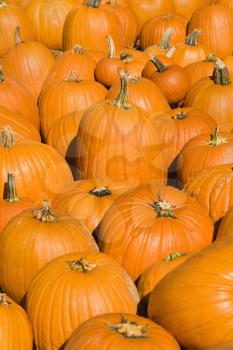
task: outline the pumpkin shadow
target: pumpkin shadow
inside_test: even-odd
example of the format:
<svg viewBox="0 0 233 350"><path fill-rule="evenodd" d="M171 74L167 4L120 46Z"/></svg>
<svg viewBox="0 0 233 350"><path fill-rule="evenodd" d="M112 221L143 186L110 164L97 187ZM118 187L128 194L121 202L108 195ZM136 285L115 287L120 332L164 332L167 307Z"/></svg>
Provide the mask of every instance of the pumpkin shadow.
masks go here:
<svg viewBox="0 0 233 350"><path fill-rule="evenodd" d="M168 186L172 186L180 190L183 189L183 185L181 181L178 179L177 172L177 163L178 155L173 161L169 167L168 170L168 177L167 184Z"/></svg>
<svg viewBox="0 0 233 350"><path fill-rule="evenodd" d="M77 139L76 135L71 141L68 148L65 156L65 160L66 160L69 166L73 176L74 180L77 180L77 176L76 159L77 140Z"/></svg>

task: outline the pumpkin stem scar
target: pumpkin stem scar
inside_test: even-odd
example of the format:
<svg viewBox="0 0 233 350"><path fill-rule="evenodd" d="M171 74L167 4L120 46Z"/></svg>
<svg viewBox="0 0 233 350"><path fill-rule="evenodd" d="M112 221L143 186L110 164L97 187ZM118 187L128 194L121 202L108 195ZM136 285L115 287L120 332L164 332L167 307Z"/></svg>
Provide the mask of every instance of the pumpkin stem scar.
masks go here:
<svg viewBox="0 0 233 350"><path fill-rule="evenodd" d="M168 218L177 219L176 215L173 212L173 208L174 210L175 206L173 206L169 203L166 201L161 199L159 193L158 195L158 201L151 204L152 208L155 209L156 213L157 213L158 217Z"/></svg>
<svg viewBox="0 0 233 350"><path fill-rule="evenodd" d="M32 213L34 218L40 221L49 223L53 222L57 222L57 218L53 215L52 211L51 204L48 200L44 200L42 203L42 207L38 209L34 209Z"/></svg>
<svg viewBox="0 0 233 350"><path fill-rule="evenodd" d="M139 325L135 322L130 321L128 320L123 316L121 316L121 320L120 323L116 324L107 323L106 326L116 332L122 335L123 337L128 338L138 339L139 338L148 338L146 334L147 329L147 325Z"/></svg>
<svg viewBox="0 0 233 350"><path fill-rule="evenodd" d="M85 257L81 257L80 259L72 261L68 261L66 262L71 270L77 270L83 272L89 272L96 268L97 264L92 264L88 263Z"/></svg>

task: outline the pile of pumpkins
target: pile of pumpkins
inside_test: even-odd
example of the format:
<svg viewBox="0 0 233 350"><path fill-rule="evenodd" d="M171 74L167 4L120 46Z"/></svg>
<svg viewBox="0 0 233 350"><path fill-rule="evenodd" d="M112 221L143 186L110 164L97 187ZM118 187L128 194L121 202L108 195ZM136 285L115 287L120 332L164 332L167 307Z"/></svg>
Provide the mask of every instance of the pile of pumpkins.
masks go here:
<svg viewBox="0 0 233 350"><path fill-rule="evenodd" d="M0 328L0 350L7 350L228 350L233 349L233 110L233 0L0 0Z"/></svg>

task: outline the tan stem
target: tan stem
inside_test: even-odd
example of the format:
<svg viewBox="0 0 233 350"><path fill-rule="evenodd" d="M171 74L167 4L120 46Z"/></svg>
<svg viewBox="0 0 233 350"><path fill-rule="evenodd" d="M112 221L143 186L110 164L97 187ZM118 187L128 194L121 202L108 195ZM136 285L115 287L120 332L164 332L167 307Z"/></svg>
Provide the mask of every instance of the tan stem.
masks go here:
<svg viewBox="0 0 233 350"><path fill-rule="evenodd" d="M171 45L170 44L171 36L174 32L174 28L170 27L163 33L162 37L159 44L159 48L162 49L169 49Z"/></svg>
<svg viewBox="0 0 233 350"><path fill-rule="evenodd" d="M19 44L23 42L21 35L20 27L18 26L16 26L16 28L14 36L14 41L15 45Z"/></svg>
<svg viewBox="0 0 233 350"><path fill-rule="evenodd" d="M172 253L167 256L167 257L163 260L167 262L172 261L180 257L187 255L187 253L183 253L177 252L176 253Z"/></svg>
<svg viewBox="0 0 233 350"><path fill-rule="evenodd" d="M208 54L208 55L206 59L208 62L216 62L217 61L217 57L212 53Z"/></svg>
<svg viewBox="0 0 233 350"><path fill-rule="evenodd" d="M2 147L9 148L14 146L16 142L15 138L15 134L13 132L12 128L8 125L3 127L1 132L0 135L0 146Z"/></svg>
<svg viewBox="0 0 233 350"><path fill-rule="evenodd" d="M81 45L75 44L77 45L74 45L71 51L73 53L81 54L85 54L86 52L86 51Z"/></svg>
<svg viewBox="0 0 233 350"><path fill-rule="evenodd" d="M11 203L16 202L20 201L19 200L17 196L16 186L15 179L15 175L9 172L8 171L7 188L7 192L6 201Z"/></svg>
<svg viewBox="0 0 233 350"><path fill-rule="evenodd" d="M187 35L185 42L186 45L195 46L199 45L198 44L198 37L200 36L201 32L201 30L199 29L194 29L194 31Z"/></svg>
<svg viewBox="0 0 233 350"><path fill-rule="evenodd" d="M11 303L6 300L6 294L4 293L0 293L0 305L7 306L9 306Z"/></svg>
<svg viewBox="0 0 233 350"><path fill-rule="evenodd" d="M0 1L0 8L2 8L7 7L7 3L3 1Z"/></svg>
<svg viewBox="0 0 233 350"><path fill-rule="evenodd" d="M212 78L214 80L215 84L223 85L227 85L231 83L230 79L230 75L228 70L224 62L219 59L217 59L215 63L215 66Z"/></svg>
<svg viewBox="0 0 233 350"><path fill-rule="evenodd" d="M77 72L74 70L72 70L68 76L68 77L64 79L64 81L69 82L78 82L82 81L78 78Z"/></svg>
<svg viewBox="0 0 233 350"><path fill-rule="evenodd" d="M160 72L164 72L167 68L168 67L164 64L154 56L151 58L151 61L156 67L159 73Z"/></svg>
<svg viewBox="0 0 233 350"><path fill-rule="evenodd" d="M85 5L88 7L96 8L100 7L101 1L103 0L87 0Z"/></svg>
<svg viewBox="0 0 233 350"><path fill-rule="evenodd" d="M108 323L106 324L107 326L108 327L117 333L120 334L126 338L136 339L143 338L147 338L146 332L147 330L147 326L145 325L139 325L135 322L129 321L123 316L122 315L120 323L116 324L112 324Z"/></svg>
<svg viewBox="0 0 233 350"><path fill-rule="evenodd" d="M223 144L225 144L229 143L228 139L225 138L221 136L219 127L217 127L214 134L211 135L211 139L208 143L208 145L215 147L217 147Z"/></svg>
<svg viewBox="0 0 233 350"><path fill-rule="evenodd" d="M77 270L83 272L89 272L96 268L97 264L91 264L86 261L85 257L81 257L79 260L71 261L67 261L67 263L70 269L73 270Z"/></svg>
<svg viewBox="0 0 233 350"><path fill-rule="evenodd" d="M177 218L175 214L173 212L173 208L174 210L175 206L173 206L169 203L166 201L161 199L159 193L158 196L158 201L153 203L151 206L155 209L156 213L157 213L158 217L169 218L175 219Z"/></svg>
<svg viewBox="0 0 233 350"><path fill-rule="evenodd" d="M112 193L108 188L107 186L103 186L101 187L96 187L89 192L89 193L98 197L103 197L109 195L113 194Z"/></svg>
<svg viewBox="0 0 233 350"><path fill-rule="evenodd" d="M166 52L165 57L169 58L173 58L172 57L174 54L176 50L176 47L172 46L174 47L172 47Z"/></svg>
<svg viewBox="0 0 233 350"><path fill-rule="evenodd" d="M33 210L32 214L33 218L34 218L42 222L50 223L57 222L57 218L54 216L52 211L51 204L48 200L44 200L42 203L42 207L38 209L38 208Z"/></svg>
<svg viewBox="0 0 233 350"><path fill-rule="evenodd" d="M128 102L128 83L127 74L121 69L119 69L119 73L120 77L121 87L120 92L118 96L114 102L113 105L121 109L126 109L126 110L130 108L130 106Z"/></svg>
<svg viewBox="0 0 233 350"><path fill-rule="evenodd" d="M110 36L112 35L107 35L106 38L107 38L108 46L108 58L113 58L117 57L115 55L115 45L112 37Z"/></svg>

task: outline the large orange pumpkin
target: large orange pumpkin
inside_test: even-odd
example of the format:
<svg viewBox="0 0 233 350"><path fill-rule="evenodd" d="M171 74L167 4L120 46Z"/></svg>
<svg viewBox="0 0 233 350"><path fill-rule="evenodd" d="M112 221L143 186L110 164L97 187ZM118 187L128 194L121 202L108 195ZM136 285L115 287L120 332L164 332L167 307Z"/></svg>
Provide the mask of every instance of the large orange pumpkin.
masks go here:
<svg viewBox="0 0 233 350"><path fill-rule="evenodd" d="M186 349L207 349L212 346L216 346L222 343L233 343L233 337L232 330L233 326L232 311L233 299L232 301L233 287L232 262L233 246L233 240L228 240L216 242L204 250L194 255L188 259L162 279L152 292L149 302L148 312L151 319L157 322L168 330L178 341Z"/></svg>
<svg viewBox="0 0 233 350"><path fill-rule="evenodd" d="M107 100L97 103L85 111L81 120L77 136L76 161L76 179L90 179L94 178L103 179L108 179L121 182L130 181L133 187L141 183L154 182L161 184L166 183L166 168L161 153L161 143L151 116L135 105L128 102L128 95L127 91L128 87L127 76L124 72L121 72L121 90L116 100Z"/></svg>
<svg viewBox="0 0 233 350"><path fill-rule="evenodd" d="M119 312L120 313L136 313L139 297L135 286L127 274L115 260L108 256L101 253L83 252L64 255L53 260L40 270L31 283L27 297L27 304L26 308L33 330L35 346L39 349L52 350L61 348L72 333L81 323L94 316L99 314Z"/></svg>
<svg viewBox="0 0 233 350"><path fill-rule="evenodd" d="M208 55L206 59L200 62L196 62L189 64L185 67L186 72L188 73L190 84L190 88L199 80L202 78L212 76L215 66L216 58L212 54Z"/></svg>
<svg viewBox="0 0 233 350"><path fill-rule="evenodd" d="M164 329L150 320L133 314L119 314L113 313L111 314L107 314L96 316L85 322L75 330L65 347L64 350L100 350L122 350L127 348L127 350L164 350L162 349L171 350L179 350L180 348L175 339Z"/></svg>
<svg viewBox="0 0 233 350"><path fill-rule="evenodd" d="M153 263L164 258L172 252L186 252L197 251L211 243L213 234L213 225L207 214L202 211L202 208L195 204L192 199L182 192L172 187L152 186L141 186L126 193L116 200L107 212L102 220L98 234L98 239L100 250L110 255L122 265L134 280L136 279Z"/></svg>
<svg viewBox="0 0 233 350"><path fill-rule="evenodd" d="M227 237L233 237L233 205L226 213L220 225L217 235L217 239L224 239Z"/></svg>
<svg viewBox="0 0 233 350"><path fill-rule="evenodd" d="M190 20L191 17L195 11L197 9L204 4L209 2L209 0L174 0L174 9L175 13L176 13L183 16L188 20ZM225 0L227 1L229 0Z"/></svg>

